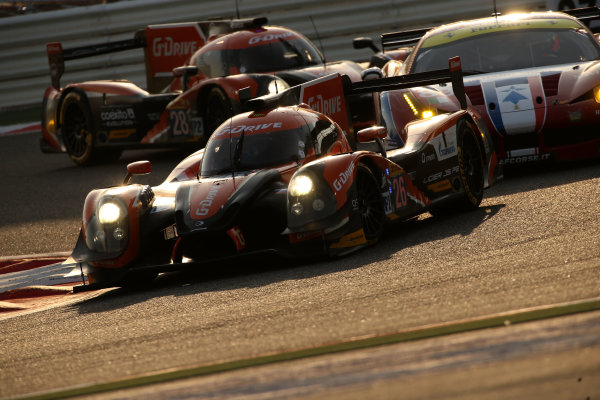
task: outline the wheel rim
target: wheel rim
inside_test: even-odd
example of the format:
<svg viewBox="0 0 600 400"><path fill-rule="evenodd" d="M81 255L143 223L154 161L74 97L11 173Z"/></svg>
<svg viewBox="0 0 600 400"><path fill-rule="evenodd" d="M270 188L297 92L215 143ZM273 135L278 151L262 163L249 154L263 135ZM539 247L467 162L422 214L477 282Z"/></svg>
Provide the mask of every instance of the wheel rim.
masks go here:
<svg viewBox="0 0 600 400"><path fill-rule="evenodd" d="M357 176L358 202L358 206L365 235L368 240L377 238L380 234L385 220L381 196L375 183L371 175L360 168Z"/></svg>
<svg viewBox="0 0 600 400"><path fill-rule="evenodd" d="M480 150L473 136L470 132L466 132L463 136L462 154L462 158L465 177L468 187L475 196L478 196L483 190L483 168Z"/></svg>
<svg viewBox="0 0 600 400"><path fill-rule="evenodd" d="M76 157L81 157L88 151L91 144L92 133L91 132L88 125L88 121L83 111L80 107L75 106L71 106L65 110L63 125L63 139L67 148L72 155Z"/></svg>

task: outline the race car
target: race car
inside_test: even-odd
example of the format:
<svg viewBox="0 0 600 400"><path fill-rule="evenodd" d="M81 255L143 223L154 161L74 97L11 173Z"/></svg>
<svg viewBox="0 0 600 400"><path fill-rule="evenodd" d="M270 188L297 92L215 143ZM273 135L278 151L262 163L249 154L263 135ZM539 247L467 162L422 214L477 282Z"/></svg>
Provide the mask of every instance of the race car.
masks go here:
<svg viewBox="0 0 600 400"><path fill-rule="evenodd" d="M155 187L129 183L131 176L151 172L149 161L131 163L123 186L91 191L85 200L80 236L71 257L79 264L82 274L87 273L87 281L75 290L130 284L154 278L158 272L187 268L202 268L208 263L246 255L272 253L292 257L312 255L339 256L377 242L388 222L411 217L429 210L476 209L481 202L484 188L494 183L498 173L491 141L480 129L474 115L466 109L407 124L404 148L386 152L382 139L387 135L384 126L374 126L358 131L359 142L375 144L376 151L353 150L347 138L350 122L347 97L357 94L399 89L425 83L452 82L458 98L465 105L459 59L453 59L451 69L380 80L353 83L345 76L334 74L296 86L274 95L250 100L247 106L252 110L232 117L219 126L203 148L183 160L161 184Z"/></svg>
<svg viewBox="0 0 600 400"><path fill-rule="evenodd" d="M149 26L137 33L133 39L63 50L61 43L49 43L47 47L52 83L45 91L43 102L41 150L45 152L67 152L75 164L82 165L117 159L124 149L144 147L203 146L216 127L229 117L243 111L238 92L241 88L250 87L250 96L254 97L283 90L293 85L335 72L350 76L354 80L361 80L361 67L352 61L325 62L319 50L301 34L287 28L267 25L267 18L220 20ZM72 83L61 88L60 80L65 68L64 61L144 47L148 91L128 81L119 80Z"/></svg>
<svg viewBox="0 0 600 400"><path fill-rule="evenodd" d="M571 10L568 14L557 12L540 12L504 15L452 23L435 28L383 34L381 39L388 46L404 47L411 45L415 47L405 62L391 60L382 68L384 76L400 76L439 69L450 56L460 56L464 70L468 106L474 108L484 119L486 127L494 138L501 164L508 165L553 159L561 161L600 156L600 131L596 128L600 122L600 48L597 37L585 26L589 21L600 18L599 8ZM393 117L389 112L386 118L390 143L401 140L398 134L408 121L425 118L459 109L450 89L443 84L424 86L388 93L382 99L382 109L394 109Z"/></svg>

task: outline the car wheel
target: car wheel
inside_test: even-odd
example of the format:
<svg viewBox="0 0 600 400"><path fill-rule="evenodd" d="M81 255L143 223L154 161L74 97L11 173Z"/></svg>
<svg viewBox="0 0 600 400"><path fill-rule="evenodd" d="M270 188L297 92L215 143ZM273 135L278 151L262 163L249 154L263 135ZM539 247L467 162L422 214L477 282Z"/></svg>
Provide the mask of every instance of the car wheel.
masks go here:
<svg viewBox="0 0 600 400"><path fill-rule="evenodd" d="M61 109L61 131L63 142L70 157L77 165L85 165L91 163L93 159L95 141L91 116L91 112L88 104L84 97L77 92L70 92L64 98Z"/></svg>
<svg viewBox="0 0 600 400"><path fill-rule="evenodd" d="M358 207L365 236L368 241L377 240L383 232L385 221L385 215L382 197L374 175L365 165L359 165L358 167L356 180Z"/></svg>
<svg viewBox="0 0 600 400"><path fill-rule="evenodd" d="M208 138L220 124L232 116L232 109L230 101L227 98L224 92L219 88L213 87L209 92L205 102L205 111L204 115L205 127L205 134Z"/></svg>
<svg viewBox="0 0 600 400"><path fill-rule="evenodd" d="M473 130L465 121L460 121L457 130L458 144L457 148L458 156L458 161L460 177L464 191L459 205L464 209L476 209L479 205L483 197L484 183L484 172L482 152L477 139Z"/></svg>
<svg viewBox="0 0 600 400"><path fill-rule="evenodd" d="M71 159L78 165L88 165L101 162L109 162L119 159L122 153L122 149L100 149L96 148L95 143L96 137L90 109L86 99L79 92L70 92L65 97L62 104L61 113L61 129L63 142Z"/></svg>

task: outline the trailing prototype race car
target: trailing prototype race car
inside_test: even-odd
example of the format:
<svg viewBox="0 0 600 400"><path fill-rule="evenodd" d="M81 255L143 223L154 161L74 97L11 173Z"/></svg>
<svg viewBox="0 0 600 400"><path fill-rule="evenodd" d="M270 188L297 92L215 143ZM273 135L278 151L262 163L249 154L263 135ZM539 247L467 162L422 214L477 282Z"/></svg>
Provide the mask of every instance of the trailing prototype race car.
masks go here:
<svg viewBox="0 0 600 400"><path fill-rule="evenodd" d="M66 152L78 166L119 158L123 149L141 147L203 146L216 127L229 117L243 111L238 90L249 86L251 97L278 92L293 85L335 72L350 76L352 80L361 80L361 67L354 62L346 61L324 63L322 55L310 41L297 32L286 28L266 25L267 18L257 18L158 25L152 25L137 33L133 39L63 50L61 43L49 43L47 47L52 83L45 91L43 105L41 150L45 152ZM147 91L128 81L119 80L72 83L61 88L60 81L65 61L136 48L145 48Z"/></svg>
<svg viewBox="0 0 600 400"><path fill-rule="evenodd" d="M154 277L158 272L184 268L199 268L206 262L244 255L271 252L289 256L310 255L342 255L377 241L389 221L412 217L429 210L476 209L481 202L484 188L492 184L499 174L491 142L478 125L478 116L465 109L409 124L404 131L405 145L387 153L381 139L386 136L386 128L378 126L363 129L357 133L358 142L375 144L377 151L353 151L347 138L349 122L346 98L352 95L405 88L417 84L451 82L461 104L465 106L459 60L454 58L452 70L442 70L394 78L353 83L346 77L335 74L291 88L278 94L250 100L247 106L253 110L234 116L219 126L202 149L182 161L161 185L154 187L128 183L131 175L150 172L152 166L146 161L129 164L124 186L91 191L85 201L80 237L71 257L87 272L88 282L77 291L109 285L122 285ZM311 109L310 104L333 117Z"/></svg>
<svg viewBox="0 0 600 400"><path fill-rule="evenodd" d="M597 37L585 26L587 22L600 17L598 7L572 10L568 14L556 12L542 12L508 15L457 22L435 28L384 34L381 39L388 47L395 46L403 48L411 44L415 47L404 63L390 60L383 69L384 76L398 76L434 70L443 66L449 56L460 56L465 74L464 83L469 105L482 115L489 131L495 138L500 164L515 164L548 159L567 160L600 156L600 48ZM442 84L424 86L388 93L382 97L382 109L393 109L393 116L386 120L391 143L399 139L397 134L407 122L457 110L458 106L449 87Z"/></svg>

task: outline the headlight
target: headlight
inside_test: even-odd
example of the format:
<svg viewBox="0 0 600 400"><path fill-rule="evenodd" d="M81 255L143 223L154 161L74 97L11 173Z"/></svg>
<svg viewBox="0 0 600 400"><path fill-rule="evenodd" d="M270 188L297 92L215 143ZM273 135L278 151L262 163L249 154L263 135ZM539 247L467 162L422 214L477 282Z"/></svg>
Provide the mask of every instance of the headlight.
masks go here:
<svg viewBox="0 0 600 400"><path fill-rule="evenodd" d="M309 194L313 189L313 183L312 179L308 176L304 175L298 175L292 179L289 185L289 191L290 195L295 196L303 196Z"/></svg>
<svg viewBox="0 0 600 400"><path fill-rule="evenodd" d="M598 103L600 103L600 86L598 86L593 89L594 97L595 101Z"/></svg>
<svg viewBox="0 0 600 400"><path fill-rule="evenodd" d="M108 202L101 205L98 211L98 219L100 223L105 224L110 224L114 223L119 220L120 216L120 207L114 203Z"/></svg>
<svg viewBox="0 0 600 400"><path fill-rule="evenodd" d="M270 81L267 89L269 94L276 94L288 88L289 88L289 86L285 81L277 79Z"/></svg>

